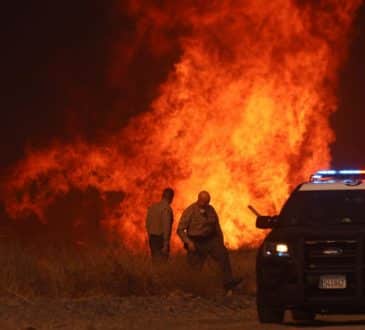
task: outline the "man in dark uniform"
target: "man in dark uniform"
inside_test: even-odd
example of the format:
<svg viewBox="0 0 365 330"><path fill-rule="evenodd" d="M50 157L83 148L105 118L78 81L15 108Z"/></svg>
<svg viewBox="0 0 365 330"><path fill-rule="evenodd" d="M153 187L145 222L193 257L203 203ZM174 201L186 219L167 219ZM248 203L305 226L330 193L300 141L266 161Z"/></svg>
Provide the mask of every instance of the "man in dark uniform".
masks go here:
<svg viewBox="0 0 365 330"><path fill-rule="evenodd" d="M193 267L199 269L203 266L205 260L209 256L217 262L222 273L223 279L223 285L226 290L230 290L240 283L242 279L233 279L231 265L227 250L224 244L223 234L219 222L218 216L214 208L210 204L210 196L208 192L203 191L198 194L198 200L187 208L182 215L178 227L177 233L183 242L186 249L189 264Z"/></svg>
<svg viewBox="0 0 365 330"><path fill-rule="evenodd" d="M174 192L172 188L167 188L163 191L161 200L158 202L153 204L148 208L146 222L146 229L148 234L151 253L152 259L154 263L163 261L167 261L169 254L169 246L171 234L173 219L173 213L172 209L170 205L172 203L174 196Z"/></svg>

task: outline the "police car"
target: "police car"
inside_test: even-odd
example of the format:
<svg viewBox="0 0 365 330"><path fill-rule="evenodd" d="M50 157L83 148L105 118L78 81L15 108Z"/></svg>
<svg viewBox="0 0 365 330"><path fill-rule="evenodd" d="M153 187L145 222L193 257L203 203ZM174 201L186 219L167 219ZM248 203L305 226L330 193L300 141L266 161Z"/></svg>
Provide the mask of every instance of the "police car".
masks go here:
<svg viewBox="0 0 365 330"><path fill-rule="evenodd" d="M314 319L316 314L359 313L365 312L365 170L321 170L312 175L309 181L298 186L292 193L277 216L258 216L256 222L258 228L271 230L258 250L257 261L257 307L259 320L264 323L282 323L285 310L291 310L294 319L300 321L309 321Z"/></svg>

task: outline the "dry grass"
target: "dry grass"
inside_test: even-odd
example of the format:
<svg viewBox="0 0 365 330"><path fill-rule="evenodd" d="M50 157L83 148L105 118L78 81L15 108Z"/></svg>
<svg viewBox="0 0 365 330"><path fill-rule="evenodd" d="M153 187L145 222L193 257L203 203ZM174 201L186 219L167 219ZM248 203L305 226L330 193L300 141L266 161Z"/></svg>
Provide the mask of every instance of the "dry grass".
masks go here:
<svg viewBox="0 0 365 330"><path fill-rule="evenodd" d="M204 296L215 295L221 289L220 280L214 263L209 261L201 272L193 272L186 264L184 255L173 256L167 265L156 268L151 265L149 257L145 255L133 255L117 250L109 250L79 251L49 247L41 251L12 244L4 244L0 249L0 294L5 295L12 294L25 300L33 297L42 296L56 298L76 298L103 295L119 296L136 295L167 294L174 291L181 291ZM230 255L235 275L244 277L244 291L252 295L255 290L255 250L243 250L241 251L230 252Z"/></svg>

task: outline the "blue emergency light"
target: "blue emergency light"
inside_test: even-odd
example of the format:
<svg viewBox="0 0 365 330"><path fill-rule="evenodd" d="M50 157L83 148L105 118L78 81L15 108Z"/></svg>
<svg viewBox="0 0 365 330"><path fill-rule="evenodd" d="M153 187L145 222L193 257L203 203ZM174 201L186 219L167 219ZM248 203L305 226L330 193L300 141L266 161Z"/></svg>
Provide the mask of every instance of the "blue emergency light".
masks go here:
<svg viewBox="0 0 365 330"><path fill-rule="evenodd" d="M320 183L347 182L356 182L354 181L361 182L364 178L365 180L365 170L343 169L345 170L320 170L313 174L310 179L310 182L315 183Z"/></svg>

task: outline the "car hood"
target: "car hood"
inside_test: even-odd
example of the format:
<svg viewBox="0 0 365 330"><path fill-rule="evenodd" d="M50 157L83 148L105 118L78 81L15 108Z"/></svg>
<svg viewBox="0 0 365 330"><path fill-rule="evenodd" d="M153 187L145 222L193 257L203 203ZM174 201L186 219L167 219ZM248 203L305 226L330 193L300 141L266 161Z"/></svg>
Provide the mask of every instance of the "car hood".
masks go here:
<svg viewBox="0 0 365 330"><path fill-rule="evenodd" d="M297 226L279 227L275 228L270 232L265 240L273 241L294 242L300 240L317 240L337 240L358 239L365 238L365 225L356 225L340 224L342 225L318 226Z"/></svg>

